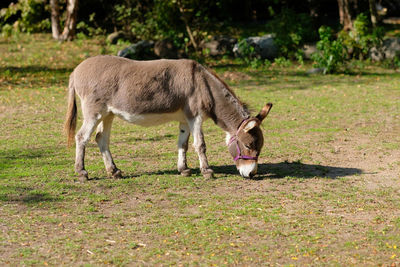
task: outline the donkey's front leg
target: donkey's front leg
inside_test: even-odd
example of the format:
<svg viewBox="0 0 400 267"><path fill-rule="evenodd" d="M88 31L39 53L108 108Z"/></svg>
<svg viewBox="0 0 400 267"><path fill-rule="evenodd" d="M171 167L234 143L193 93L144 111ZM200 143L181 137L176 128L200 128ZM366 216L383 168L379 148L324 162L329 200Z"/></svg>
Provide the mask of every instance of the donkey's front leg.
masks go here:
<svg viewBox="0 0 400 267"><path fill-rule="evenodd" d="M199 115L189 122L190 128L194 138L194 147L195 149L198 154L200 164L200 168L201 172L205 178L212 178L213 176L213 170L209 168L208 159L207 161L206 152L206 145L204 140L204 136L202 130L202 119L200 115Z"/></svg>
<svg viewBox="0 0 400 267"><path fill-rule="evenodd" d="M180 129L178 143L178 160L177 167L182 176L190 176L191 174L191 170L187 167L186 154L186 153L188 149L188 141L190 134L190 130L189 125L184 123L180 123L179 127Z"/></svg>

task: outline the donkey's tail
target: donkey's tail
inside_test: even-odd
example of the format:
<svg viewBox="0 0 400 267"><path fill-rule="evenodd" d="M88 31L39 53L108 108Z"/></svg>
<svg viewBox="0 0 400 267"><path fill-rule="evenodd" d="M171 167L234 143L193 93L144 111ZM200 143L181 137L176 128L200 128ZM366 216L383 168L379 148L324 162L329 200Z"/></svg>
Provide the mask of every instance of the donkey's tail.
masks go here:
<svg viewBox="0 0 400 267"><path fill-rule="evenodd" d="M74 85L73 72L70 76L68 90L68 106L65 123L64 125L64 129L67 135L67 141L68 147L70 147L74 140L75 131L76 129L77 115L77 110L75 94L75 89Z"/></svg>

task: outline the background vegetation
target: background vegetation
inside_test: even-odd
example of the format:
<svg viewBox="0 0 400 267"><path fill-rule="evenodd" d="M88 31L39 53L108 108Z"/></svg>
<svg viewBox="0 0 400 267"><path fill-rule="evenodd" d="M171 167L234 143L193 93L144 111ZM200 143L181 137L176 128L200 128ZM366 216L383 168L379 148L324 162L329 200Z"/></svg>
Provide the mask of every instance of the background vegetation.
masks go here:
<svg viewBox="0 0 400 267"><path fill-rule="evenodd" d="M223 266L227 265L344 266L397 266L400 262L400 77L398 59L376 63L368 59L369 48L399 34L397 27L372 22L369 1L322 1L231 0L209 1L182 0L112 1L80 1L73 40L62 42L53 40L50 2L37 0L20 0L11 5L9 0L1 3L0 71L0 266L66 265L70 266L185 265ZM201 176L195 151L189 147L188 164L194 171L192 177L180 177L176 169L178 125L174 122L151 128L137 127L116 118L112 128L111 147L117 166L123 171L124 179L108 179L96 143L92 140L86 150L86 162L91 180L83 184L77 183L74 171L74 149L68 149L62 129L66 108L66 90L69 75L77 64L89 57L101 54L115 54L132 42L146 39L159 40L171 39L175 45L217 72L255 113L268 101L275 104L263 126L265 145L260 156L259 173L254 179L243 179L238 175L225 145L223 132L209 120L204 126L209 161L215 172L215 179L206 180ZM230 35L241 41L246 37L274 33L281 52L275 60L261 60L253 56L252 48L241 42L246 57L234 58L231 54L213 58L194 46L217 35ZM301 47L307 42L316 42L319 50L311 61L305 60ZM121 30L126 36L113 45L106 40L106 34ZM342 2L349 4L350 28L339 11ZM64 27L67 16L65 3L60 4L60 28ZM386 16L395 16L396 2L381 0L389 8ZM308 72L314 65L331 75L321 76Z"/></svg>
<svg viewBox="0 0 400 267"><path fill-rule="evenodd" d="M304 61L303 44L319 41L319 51L313 58L317 67L323 68L325 72L346 71L347 62L354 59L369 59L368 53L372 47L380 47L385 36L399 36L398 28L382 23L383 19L400 14L400 4L390 0L326 0L322 1L308 0L297 1L291 0L280 1L274 0L252 0L248 1L230 0L207 1L189 0L115 0L111 1L95 0L83 1L69 0L67 4L73 3L78 7L72 35L63 38L89 38L118 31L123 33L122 41L135 42L141 40L170 40L178 48L184 50L186 56L201 60L209 54L198 45L202 42L209 40L214 36L227 35L241 40L252 35L257 36L269 33L274 34L274 39L280 53L278 61L285 59L296 60L301 63ZM54 8L54 3L57 3L57 27L63 26L70 18L66 4L53 0L49 2L42 0L3 1L3 8L0 13L0 26L5 37L20 32L34 33L39 32L50 32L52 28L51 12ZM246 57L245 62L257 66L271 62L255 62L253 58ZM64 39L57 34L55 38ZM395 63L400 62L396 56Z"/></svg>

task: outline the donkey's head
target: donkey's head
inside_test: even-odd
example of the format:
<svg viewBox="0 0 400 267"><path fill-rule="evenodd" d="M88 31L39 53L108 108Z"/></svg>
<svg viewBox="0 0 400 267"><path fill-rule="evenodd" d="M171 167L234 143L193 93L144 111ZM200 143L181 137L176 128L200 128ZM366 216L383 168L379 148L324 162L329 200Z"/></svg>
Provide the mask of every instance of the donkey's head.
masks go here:
<svg viewBox="0 0 400 267"><path fill-rule="evenodd" d="M264 141L262 132L260 126L263 120L268 114L273 104L269 103L265 105L257 116L253 117L243 120L238 129L235 135L231 136L228 143L228 147L229 151L233 158L236 164L236 166L242 177L249 178L253 177L257 172L258 157L261 151L262 146Z"/></svg>

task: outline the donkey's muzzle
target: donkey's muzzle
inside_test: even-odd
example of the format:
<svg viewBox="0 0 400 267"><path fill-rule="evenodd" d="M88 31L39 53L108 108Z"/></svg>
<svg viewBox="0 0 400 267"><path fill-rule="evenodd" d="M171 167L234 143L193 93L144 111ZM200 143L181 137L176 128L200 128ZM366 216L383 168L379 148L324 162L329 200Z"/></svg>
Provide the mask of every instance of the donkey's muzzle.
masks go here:
<svg viewBox="0 0 400 267"><path fill-rule="evenodd" d="M257 173L257 169L258 165L256 161L251 162L247 161L245 162L247 163L237 166L237 168L241 176L245 178L252 178Z"/></svg>

